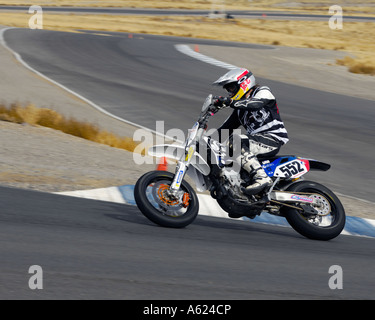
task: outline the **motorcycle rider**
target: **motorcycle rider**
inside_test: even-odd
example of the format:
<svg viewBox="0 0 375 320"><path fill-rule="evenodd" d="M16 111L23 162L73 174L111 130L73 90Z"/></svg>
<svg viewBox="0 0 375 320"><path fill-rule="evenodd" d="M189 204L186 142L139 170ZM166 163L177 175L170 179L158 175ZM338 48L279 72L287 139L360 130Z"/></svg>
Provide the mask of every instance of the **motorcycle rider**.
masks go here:
<svg viewBox="0 0 375 320"><path fill-rule="evenodd" d="M232 113L218 129L219 135L221 135L221 130L227 129L231 130L239 128L241 125L246 129L247 135L241 135L241 151L240 156L236 159L243 169L247 171L253 179L252 184L243 189L244 193L251 195L257 194L265 188L272 185L272 180L263 169L257 158L257 155L270 156L276 155L279 151L282 145L288 142L288 135L283 122L280 116L276 100L269 87L258 85L254 76L251 71L243 68L237 68L228 72L213 83L215 85L221 86L229 93L229 97L215 97L214 104L219 110L223 106L229 106L234 109Z"/></svg>

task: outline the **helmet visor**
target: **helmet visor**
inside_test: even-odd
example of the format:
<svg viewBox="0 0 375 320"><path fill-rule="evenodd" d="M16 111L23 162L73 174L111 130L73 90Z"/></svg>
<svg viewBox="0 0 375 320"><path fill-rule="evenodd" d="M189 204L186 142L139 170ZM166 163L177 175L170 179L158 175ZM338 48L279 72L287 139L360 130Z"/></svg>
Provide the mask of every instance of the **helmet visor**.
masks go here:
<svg viewBox="0 0 375 320"><path fill-rule="evenodd" d="M232 82L232 83L227 84L223 87L230 95L230 97L233 97L239 90L239 86L236 82Z"/></svg>

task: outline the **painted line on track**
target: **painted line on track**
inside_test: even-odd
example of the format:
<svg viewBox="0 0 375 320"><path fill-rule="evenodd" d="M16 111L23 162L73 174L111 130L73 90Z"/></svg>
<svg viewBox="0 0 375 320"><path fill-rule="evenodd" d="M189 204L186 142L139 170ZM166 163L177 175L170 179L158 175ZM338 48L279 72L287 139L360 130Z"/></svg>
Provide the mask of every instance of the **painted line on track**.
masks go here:
<svg viewBox="0 0 375 320"><path fill-rule="evenodd" d="M193 50L187 45L178 44L180 45L175 45L176 50L184 54L201 61L210 64L230 70L238 68L237 66L220 61L210 57L202 54Z"/></svg>

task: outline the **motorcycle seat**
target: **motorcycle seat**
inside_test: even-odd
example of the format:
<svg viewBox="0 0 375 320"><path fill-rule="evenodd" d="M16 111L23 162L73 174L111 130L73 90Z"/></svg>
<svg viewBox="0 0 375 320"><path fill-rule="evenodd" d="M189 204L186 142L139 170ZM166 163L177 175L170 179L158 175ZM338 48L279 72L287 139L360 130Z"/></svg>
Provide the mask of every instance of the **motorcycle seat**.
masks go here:
<svg viewBox="0 0 375 320"><path fill-rule="evenodd" d="M271 162L272 162L277 159L280 158L284 158L288 159L292 157L297 157L294 155L280 155L270 156L264 155L260 154L262 155L257 155L258 160L262 161L269 160Z"/></svg>

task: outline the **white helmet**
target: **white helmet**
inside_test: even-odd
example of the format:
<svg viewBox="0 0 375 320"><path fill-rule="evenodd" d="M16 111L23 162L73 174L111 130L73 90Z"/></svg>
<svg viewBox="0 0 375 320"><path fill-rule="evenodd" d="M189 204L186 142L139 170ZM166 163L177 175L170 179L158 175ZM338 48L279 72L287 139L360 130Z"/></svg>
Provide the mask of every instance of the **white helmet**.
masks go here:
<svg viewBox="0 0 375 320"><path fill-rule="evenodd" d="M228 91L232 100L238 100L242 99L247 92L256 85L256 80L251 71L243 68L237 68L228 72L213 83L215 85L223 86L224 89Z"/></svg>

